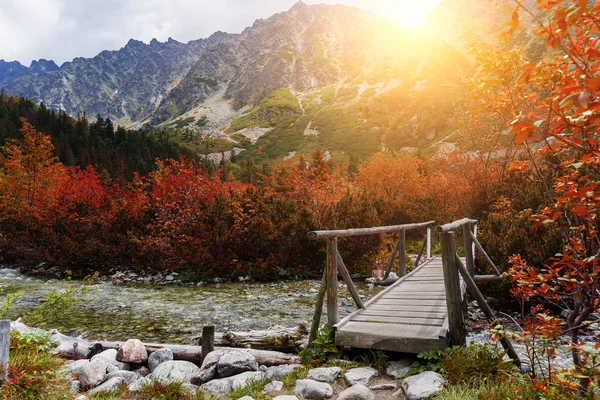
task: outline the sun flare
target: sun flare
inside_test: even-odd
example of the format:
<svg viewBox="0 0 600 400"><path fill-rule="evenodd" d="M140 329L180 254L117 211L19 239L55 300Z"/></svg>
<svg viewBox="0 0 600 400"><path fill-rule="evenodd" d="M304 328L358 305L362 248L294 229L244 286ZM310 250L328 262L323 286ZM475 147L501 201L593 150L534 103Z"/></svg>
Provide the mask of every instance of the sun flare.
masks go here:
<svg viewBox="0 0 600 400"><path fill-rule="evenodd" d="M391 19L409 28L418 29L423 29L426 15L430 8L425 7L421 7L417 6L401 6L394 10L390 10L391 14L389 16Z"/></svg>

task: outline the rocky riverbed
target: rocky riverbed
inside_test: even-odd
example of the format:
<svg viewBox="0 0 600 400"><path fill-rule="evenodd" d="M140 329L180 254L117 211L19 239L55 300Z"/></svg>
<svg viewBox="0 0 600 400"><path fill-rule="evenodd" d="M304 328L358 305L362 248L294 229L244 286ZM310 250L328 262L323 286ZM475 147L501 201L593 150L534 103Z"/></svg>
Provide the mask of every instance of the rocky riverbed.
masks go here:
<svg viewBox="0 0 600 400"><path fill-rule="evenodd" d="M54 328L66 333L81 333L87 330L87 337L93 340L126 340L134 336L148 342L179 343L186 344L196 343L203 325L214 324L217 331L263 329L276 325L291 327L311 320L317 291L321 282L315 280L285 281L274 283L216 283L196 285L179 285L176 276L141 277L118 274L103 282L92 283L78 297L81 301L73 311L54 319L37 323L41 328ZM43 300L50 291L83 287L83 282L48 280L25 276L13 269L0 268L0 302L7 294L19 292L23 294L9 315L13 319L25 315ZM355 310L351 296L340 282L340 315L343 316ZM358 282L359 293L365 300L373 296L382 288Z"/></svg>

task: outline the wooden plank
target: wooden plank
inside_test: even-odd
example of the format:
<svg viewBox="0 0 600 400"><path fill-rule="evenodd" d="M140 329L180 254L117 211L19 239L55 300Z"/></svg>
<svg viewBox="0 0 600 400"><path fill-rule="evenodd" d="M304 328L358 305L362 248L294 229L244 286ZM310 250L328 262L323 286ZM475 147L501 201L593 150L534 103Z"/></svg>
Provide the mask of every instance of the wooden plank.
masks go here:
<svg viewBox="0 0 600 400"><path fill-rule="evenodd" d="M428 312L436 313L439 312L446 314L447 312L445 303L430 305L405 305L375 304L370 306L362 312L371 311L375 312L382 311L398 312L409 311L414 311L423 313Z"/></svg>
<svg viewBox="0 0 600 400"><path fill-rule="evenodd" d="M453 345L464 345L466 337L464 327L462 308L462 299L459 274L457 268L455 258L456 252L455 237L454 232L450 231L440 232L440 238L445 282L446 288L446 301L448 313L449 327Z"/></svg>
<svg viewBox="0 0 600 400"><path fill-rule="evenodd" d="M337 256L336 258L337 250L337 238L327 239L327 315L328 319L327 326L331 329L339 322L338 305L338 279Z"/></svg>
<svg viewBox="0 0 600 400"><path fill-rule="evenodd" d="M347 269L339 252L336 246L337 267L345 282L348 290L350 293L355 303L359 308L364 309L365 307L361 298L355 286Z"/></svg>
<svg viewBox="0 0 600 400"><path fill-rule="evenodd" d="M320 324L324 299L327 288L327 278L326 269L324 269L322 277L321 284L319 291L317 295L317 300L315 306L315 310L313 316L309 338L309 346L316 337Z"/></svg>
<svg viewBox="0 0 600 400"><path fill-rule="evenodd" d="M399 317L388 317L363 315L357 314L359 315L354 316L351 321L359 321L366 322L381 323L392 324L397 325L397 329L404 329L405 324L406 325L433 326L441 327L443 322L444 318L433 319L427 318Z"/></svg>
<svg viewBox="0 0 600 400"><path fill-rule="evenodd" d="M485 283L496 282L500 282L504 280L504 276L490 275L475 275L474 274L473 279L476 283Z"/></svg>
<svg viewBox="0 0 600 400"><path fill-rule="evenodd" d="M435 338L439 336L440 328L432 326L424 326L414 325L406 326L405 329L398 329L392 324L359 322L349 321L341 331L360 333L365 335L386 336L393 337L416 338L420 337L427 338Z"/></svg>
<svg viewBox="0 0 600 400"><path fill-rule="evenodd" d="M443 319L447 316L445 310L436 312L426 311L426 312L414 309L415 310L377 310L369 309L357 314L361 316L365 315L372 316L378 315L381 316L388 316L392 317L397 316L421 316L425 315L429 317L435 318L439 318Z"/></svg>
<svg viewBox="0 0 600 400"><path fill-rule="evenodd" d="M446 301L434 300L420 300L422 299L415 300L391 299L381 299L377 304L400 305L426 306L446 305Z"/></svg>
<svg viewBox="0 0 600 400"><path fill-rule="evenodd" d="M390 293L381 299L390 300L436 300L434 301L441 300L445 300L446 298L445 294L437 292L433 293L413 293L400 293L394 294Z"/></svg>
<svg viewBox="0 0 600 400"><path fill-rule="evenodd" d="M368 235L393 232L403 230L408 230L422 228L431 226L435 224L435 221L427 221L427 222L388 226L383 226L368 228L361 228L342 230L330 230L312 231L307 233L307 238L310 240L325 239L337 237L344 237Z"/></svg>
<svg viewBox="0 0 600 400"><path fill-rule="evenodd" d="M476 223L479 221L472 219L466 218L462 218L464 219L457 220L447 224L440 226L441 230L444 232L454 231L460 229L464 224L471 223Z"/></svg>
<svg viewBox="0 0 600 400"><path fill-rule="evenodd" d="M9 367L9 359L10 337L10 320L0 320L0 386L2 382L7 375L7 370Z"/></svg>

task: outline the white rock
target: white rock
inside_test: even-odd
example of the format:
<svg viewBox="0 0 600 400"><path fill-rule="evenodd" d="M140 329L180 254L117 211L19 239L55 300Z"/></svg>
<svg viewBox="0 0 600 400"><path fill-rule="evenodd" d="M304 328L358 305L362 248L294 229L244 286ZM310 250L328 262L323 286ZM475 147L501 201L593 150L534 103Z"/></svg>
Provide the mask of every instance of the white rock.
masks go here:
<svg viewBox="0 0 600 400"><path fill-rule="evenodd" d="M307 378L308 379L316 380L317 381L330 383L335 382L338 378L341 372L341 367L330 367L328 368L315 368L308 371Z"/></svg>
<svg viewBox="0 0 600 400"><path fill-rule="evenodd" d="M174 358L172 350L168 348L164 348L153 352L148 358L148 365L150 372L153 372L156 367L163 362L172 361Z"/></svg>
<svg viewBox="0 0 600 400"><path fill-rule="evenodd" d="M60 371L61 373L65 373L71 375L75 375L79 373L82 368L90 362L90 361L86 359L82 359L80 360L70 361L66 362L62 369Z"/></svg>
<svg viewBox="0 0 600 400"><path fill-rule="evenodd" d="M259 380L265 377L264 373L260 371L249 371L233 376L219 379L215 379L201 385L200 389L203 393L215 396L219 398L225 398L234 390L247 386L251 380Z"/></svg>
<svg viewBox="0 0 600 400"><path fill-rule="evenodd" d="M275 380L266 385L265 386L263 390L266 393L278 392L282 390L284 385L283 382Z"/></svg>
<svg viewBox="0 0 600 400"><path fill-rule="evenodd" d="M142 377L132 383L128 386L128 390L131 391L139 391L148 386L153 385L154 381L146 377Z"/></svg>
<svg viewBox="0 0 600 400"><path fill-rule="evenodd" d="M88 397L84 395L80 395L76 397L75 396L74 400L88 400Z"/></svg>
<svg viewBox="0 0 600 400"><path fill-rule="evenodd" d="M336 400L374 400L375 398L374 394L364 385L359 383L353 386L342 391Z"/></svg>
<svg viewBox="0 0 600 400"><path fill-rule="evenodd" d="M98 358L102 358L108 361L110 365L116 366L120 370L130 370L130 364L128 363L121 362L116 359L117 354L117 350L113 349L107 349L102 352L97 354L92 357L90 361L92 361Z"/></svg>
<svg viewBox="0 0 600 400"><path fill-rule="evenodd" d="M296 396L288 395L281 395L273 398L273 400L299 400Z"/></svg>
<svg viewBox="0 0 600 400"><path fill-rule="evenodd" d="M319 400L329 398L334 395L334 391L332 387L328 383L320 382L308 379L296 380L294 392L299 397L311 400Z"/></svg>
<svg viewBox="0 0 600 400"><path fill-rule="evenodd" d="M149 368L143 366L139 368L138 368L133 371L138 377L145 377L149 375L150 373L150 372Z"/></svg>
<svg viewBox="0 0 600 400"><path fill-rule="evenodd" d="M167 383L175 381L186 383L190 383L191 379L200 373L200 368L191 362L179 360L167 361L160 364L156 368L149 376L152 379L158 380L163 383Z"/></svg>
<svg viewBox="0 0 600 400"><path fill-rule="evenodd" d="M144 345L140 340L136 339L128 339L119 349L116 356L116 359L121 362L140 364L147 362L148 356L147 351Z"/></svg>
<svg viewBox="0 0 600 400"><path fill-rule="evenodd" d="M396 383L382 383L384 384L374 385L369 387L370 390L374 391L393 390L397 389L397 387Z"/></svg>
<svg viewBox="0 0 600 400"><path fill-rule="evenodd" d="M268 367L265 372L267 378L271 380L278 380L285 375L291 373L297 369L301 368L302 366L298 364L286 364L284 365Z"/></svg>
<svg viewBox="0 0 600 400"><path fill-rule="evenodd" d="M419 400L428 398L432 395L442 390L443 388L444 378L438 373L430 371L426 371L417 375L411 376L403 380L402 385L404 392L409 400Z"/></svg>
<svg viewBox="0 0 600 400"><path fill-rule="evenodd" d="M198 385L202 385L202 384L214 379L217 377L217 367L220 357L226 352L221 350L217 350L211 352L206 355L200 368L200 372L195 376L192 379L191 383Z"/></svg>
<svg viewBox="0 0 600 400"><path fill-rule="evenodd" d="M109 362L103 358L98 358L93 360L84 366L82 368L79 373L79 379L83 390L87 390L95 387L104 381L107 373L107 367L109 366Z"/></svg>
<svg viewBox="0 0 600 400"><path fill-rule="evenodd" d="M238 399L239 400L255 400L252 397L248 396L244 396Z"/></svg>
<svg viewBox="0 0 600 400"><path fill-rule="evenodd" d="M411 370L412 360L408 359L409 358L405 358L398 361L390 361L386 367L385 373L389 376L398 379L402 378Z"/></svg>
<svg viewBox="0 0 600 400"><path fill-rule="evenodd" d="M132 383L138 379L138 375L134 372L128 371L123 371L119 370L119 371L108 373L105 379L109 380L115 377L119 377L123 378L124 382L128 385Z"/></svg>
<svg viewBox="0 0 600 400"><path fill-rule="evenodd" d="M362 367L349 370L344 374L344 379L348 386L352 386L359 383L368 386L370 380L377 376L378 376L378 371L371 367Z"/></svg>
<svg viewBox="0 0 600 400"><path fill-rule="evenodd" d="M88 394L95 395L102 392L112 392L116 391L120 389L120 387L124 382L123 378L119 377L114 377L95 388L88 392L90 393Z"/></svg>
<svg viewBox="0 0 600 400"><path fill-rule="evenodd" d="M255 357L247 351L239 350L235 350L233 351L229 351L222 355L219 360L217 365L218 377L227 377L237 375L244 372L253 371L258 371L258 364Z"/></svg>

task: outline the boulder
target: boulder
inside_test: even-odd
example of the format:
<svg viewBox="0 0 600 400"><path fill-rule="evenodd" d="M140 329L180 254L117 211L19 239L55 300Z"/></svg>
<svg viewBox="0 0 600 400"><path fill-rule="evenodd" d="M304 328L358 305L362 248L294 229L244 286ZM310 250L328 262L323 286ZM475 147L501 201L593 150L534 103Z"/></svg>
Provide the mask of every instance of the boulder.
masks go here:
<svg viewBox="0 0 600 400"><path fill-rule="evenodd" d="M200 370L201 369L191 362L179 360L167 361L160 364L156 368L149 376L152 379L158 380L162 383L167 383L175 381L186 383L190 383L193 377L199 374Z"/></svg>
<svg viewBox="0 0 600 400"><path fill-rule="evenodd" d="M116 366L111 364L112 365L108 365L107 370L107 374L119 371L121 370Z"/></svg>
<svg viewBox="0 0 600 400"><path fill-rule="evenodd" d="M143 366L141 367L136 369L131 372L133 372L140 377L145 377L149 375L150 373L150 372L149 368Z"/></svg>
<svg viewBox="0 0 600 400"><path fill-rule="evenodd" d="M247 386L250 380L259 380L265 377L264 373L260 371L249 371L234 376L212 380L200 386L200 392L220 398L227 398L230 393L234 390Z"/></svg>
<svg viewBox="0 0 600 400"><path fill-rule="evenodd" d="M413 363L411 359L405 358L398 361L392 361L387 364L385 374L396 379L401 379L410 371L412 363Z"/></svg>
<svg viewBox="0 0 600 400"><path fill-rule="evenodd" d="M218 377L227 377L237 375L244 372L254 371L258 371L258 364L255 357L247 351L239 350L232 351L228 351L220 357L217 365Z"/></svg>
<svg viewBox="0 0 600 400"><path fill-rule="evenodd" d="M117 360L117 350L113 349L107 349L93 356L90 361L92 361L98 358L102 358L108 361L112 365L116 367L120 370L129 370L131 366L127 363L121 362Z"/></svg>
<svg viewBox="0 0 600 400"><path fill-rule="evenodd" d="M346 389L339 394L337 400L374 400L375 398L374 394L364 385L359 383Z"/></svg>
<svg viewBox="0 0 600 400"><path fill-rule="evenodd" d="M140 340L136 339L128 339L119 349L116 356L116 359L121 362L138 364L142 364L146 362L148 358L148 354L146 349L144 345Z"/></svg>
<svg viewBox="0 0 600 400"><path fill-rule="evenodd" d="M163 362L167 361L171 361L174 359L172 350L168 348L164 348L156 351L151 354L148 358L148 362L149 372L153 372L156 367Z"/></svg>
<svg viewBox="0 0 600 400"><path fill-rule="evenodd" d="M153 385L154 381L146 377L143 377L138 379L132 383L128 386L128 390L133 392L142 390L143 388L148 386Z"/></svg>
<svg viewBox="0 0 600 400"><path fill-rule="evenodd" d="M134 372L128 371L123 371L119 370L119 371L108 373L105 380L109 380L115 377L119 377L123 378L125 384L129 385L138 379L138 375Z"/></svg>
<svg viewBox="0 0 600 400"><path fill-rule="evenodd" d="M288 395L281 395L273 398L273 400L299 400L296 396Z"/></svg>
<svg viewBox="0 0 600 400"><path fill-rule="evenodd" d="M89 363L82 367L79 373L79 378L81 386L83 390L87 390L95 387L104 381L107 373L107 367L109 366L109 362L103 358L99 358L89 362Z"/></svg>
<svg viewBox="0 0 600 400"><path fill-rule="evenodd" d="M335 382L338 378L341 372L341 367L330 367L328 368L315 368L308 371L307 378L318 381L330 383Z"/></svg>
<svg viewBox="0 0 600 400"><path fill-rule="evenodd" d="M296 364L283 364L285 365L274 366L267 368L265 372L266 377L272 381L282 379L280 378L302 367L302 365Z"/></svg>
<svg viewBox="0 0 600 400"><path fill-rule="evenodd" d="M269 383L264 387L263 391L266 393L278 392L282 390L284 386L283 382L275 380Z"/></svg>
<svg viewBox="0 0 600 400"><path fill-rule="evenodd" d="M244 396L238 399L239 400L255 400L252 397L248 396Z"/></svg>
<svg viewBox="0 0 600 400"><path fill-rule="evenodd" d="M67 361L63 367L64 368L61 368L60 372L69 375L75 375L79 373L82 368L90 362L89 360L85 359L80 359L82 360Z"/></svg>
<svg viewBox="0 0 600 400"><path fill-rule="evenodd" d="M361 367L348 370L344 375L344 379L347 385L352 386L356 384L362 384L368 387L369 381L378 375L378 371L371 367Z"/></svg>
<svg viewBox="0 0 600 400"><path fill-rule="evenodd" d="M120 386L125 383L122 377L115 377L108 380L90 391L89 392L90 395L95 395L104 392L112 392L120 390Z"/></svg>
<svg viewBox="0 0 600 400"><path fill-rule="evenodd" d="M75 396L74 400L88 400L88 397L84 395L80 395L76 397Z"/></svg>
<svg viewBox="0 0 600 400"><path fill-rule="evenodd" d="M375 391L394 390L398 389L396 383L382 383L384 384L374 385L369 387L370 390Z"/></svg>
<svg viewBox="0 0 600 400"><path fill-rule="evenodd" d="M193 378L191 382L196 385L201 385L204 383L214 379L218 376L217 373L217 367L220 357L226 352L219 350L213 351L207 354L204 359L200 368L200 372L195 376Z"/></svg>
<svg viewBox="0 0 600 400"><path fill-rule="evenodd" d="M297 380L295 386L294 393L298 396L305 399L314 400L318 400L330 398L334 395L334 391L332 387L328 383L320 382L314 380L306 379Z"/></svg>
<svg viewBox="0 0 600 400"><path fill-rule="evenodd" d="M428 398L443 389L444 378L438 373L430 371L428 371L406 378L402 382L402 388L408 400L419 400Z"/></svg>

